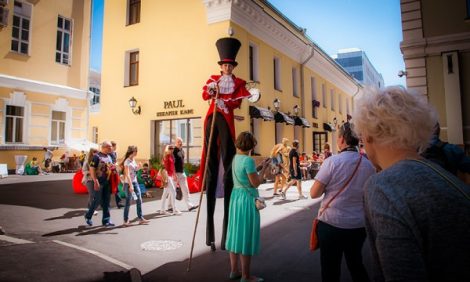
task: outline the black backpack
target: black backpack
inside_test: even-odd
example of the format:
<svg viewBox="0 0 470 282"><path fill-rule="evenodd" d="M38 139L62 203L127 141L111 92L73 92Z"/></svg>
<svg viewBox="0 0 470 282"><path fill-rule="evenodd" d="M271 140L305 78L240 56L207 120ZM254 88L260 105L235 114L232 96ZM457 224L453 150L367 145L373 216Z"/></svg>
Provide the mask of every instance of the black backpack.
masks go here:
<svg viewBox="0 0 470 282"><path fill-rule="evenodd" d="M449 161L444 150L444 147L448 144L447 142L443 142L439 140L437 143L427 148L421 155L423 157L439 165L448 171L455 175L457 174L457 170Z"/></svg>

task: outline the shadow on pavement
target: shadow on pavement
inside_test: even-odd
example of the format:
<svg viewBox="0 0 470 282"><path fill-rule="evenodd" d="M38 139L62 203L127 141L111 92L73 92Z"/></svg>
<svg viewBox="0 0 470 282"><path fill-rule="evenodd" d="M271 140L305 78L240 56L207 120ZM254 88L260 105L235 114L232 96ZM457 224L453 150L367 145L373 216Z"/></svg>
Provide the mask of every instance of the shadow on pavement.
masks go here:
<svg viewBox="0 0 470 282"><path fill-rule="evenodd" d="M253 275L262 277L267 281L310 281L321 280L319 272L319 253L311 253L308 249L310 228L313 217L318 209L318 204L314 204L307 209L292 214L266 227L261 229L261 250L259 255L253 257L251 269ZM197 257L193 257L191 271L187 273L188 260L166 264L142 276L144 281L230 281L228 277L230 270L228 252L218 250L214 253L209 252ZM260 213L269 212L269 207Z"/></svg>
<svg viewBox="0 0 470 282"><path fill-rule="evenodd" d="M124 228L132 228L133 226L137 226L140 224L133 224L138 222L140 220L137 218L130 220L132 225L128 226L117 225L113 227L104 227L101 225L96 224L95 226L90 227L86 225L81 225L75 228L70 228L56 231L48 233L42 235L42 237L48 237L78 233L74 236L82 236L98 234L102 233L107 234L118 234L116 233L108 232L115 229ZM155 219L168 217L173 215L161 215L157 213L152 213L154 214L149 214L145 215L145 219ZM49 218L45 220L50 220Z"/></svg>
<svg viewBox="0 0 470 282"><path fill-rule="evenodd" d="M70 219L74 217L84 217L85 213L86 215L87 210L73 210L75 211L70 211L61 216L49 218L45 219L45 221L49 221L63 219Z"/></svg>
<svg viewBox="0 0 470 282"><path fill-rule="evenodd" d="M266 227L261 229L261 250L259 255L253 257L251 268L252 275L261 277L268 281L321 281L319 250L311 253L308 248L312 221L318 210L319 202L301 211L296 212ZM191 271L187 272L188 260L168 263L157 268L143 276L143 281L175 281L230 281L228 277L230 270L230 266L228 252L218 250L214 253L210 252L193 258ZM341 281L351 281L350 275L343 261ZM370 259L368 247L366 243L363 252L365 264L370 273L369 263ZM264 212L269 212L268 207Z"/></svg>

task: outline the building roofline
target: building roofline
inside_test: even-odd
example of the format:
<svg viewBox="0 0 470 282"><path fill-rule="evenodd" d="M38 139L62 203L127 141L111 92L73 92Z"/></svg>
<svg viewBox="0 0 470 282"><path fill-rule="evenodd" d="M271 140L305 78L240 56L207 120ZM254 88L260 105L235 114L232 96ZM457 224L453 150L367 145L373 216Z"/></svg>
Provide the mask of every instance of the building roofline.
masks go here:
<svg viewBox="0 0 470 282"><path fill-rule="evenodd" d="M68 98L83 99L83 100L87 99L87 95L88 91L67 86L45 82L43 81L34 80L2 74L0 72L0 87L11 88L17 90L29 91L59 96L64 96Z"/></svg>

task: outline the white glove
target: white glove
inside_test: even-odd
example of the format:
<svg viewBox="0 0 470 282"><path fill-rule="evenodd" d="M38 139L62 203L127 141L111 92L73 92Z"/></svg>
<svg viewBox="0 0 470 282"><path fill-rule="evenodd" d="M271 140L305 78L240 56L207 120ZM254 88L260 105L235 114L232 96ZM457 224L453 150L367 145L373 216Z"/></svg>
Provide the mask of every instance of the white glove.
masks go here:
<svg viewBox="0 0 470 282"><path fill-rule="evenodd" d="M216 93L217 83L215 82L211 82L207 84L207 92L211 95L215 95Z"/></svg>

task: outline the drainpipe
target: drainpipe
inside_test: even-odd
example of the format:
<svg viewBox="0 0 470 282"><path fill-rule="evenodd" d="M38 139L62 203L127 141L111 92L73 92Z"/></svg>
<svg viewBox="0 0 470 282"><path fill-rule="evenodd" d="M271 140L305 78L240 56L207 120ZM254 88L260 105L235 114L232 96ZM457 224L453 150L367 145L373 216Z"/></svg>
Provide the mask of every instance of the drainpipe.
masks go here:
<svg viewBox="0 0 470 282"><path fill-rule="evenodd" d="M304 111L305 107L304 104L305 100L304 99L305 95L304 90L305 92L304 81L304 67L307 62L314 56L314 46L311 42L307 45L311 47L311 52L309 56L300 64L300 97L301 101L300 106L301 108L300 113L305 115ZM305 150L305 144L306 140L305 131L303 128L302 137L302 146L304 152Z"/></svg>

